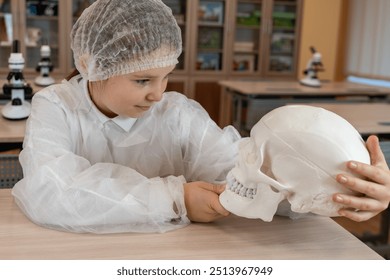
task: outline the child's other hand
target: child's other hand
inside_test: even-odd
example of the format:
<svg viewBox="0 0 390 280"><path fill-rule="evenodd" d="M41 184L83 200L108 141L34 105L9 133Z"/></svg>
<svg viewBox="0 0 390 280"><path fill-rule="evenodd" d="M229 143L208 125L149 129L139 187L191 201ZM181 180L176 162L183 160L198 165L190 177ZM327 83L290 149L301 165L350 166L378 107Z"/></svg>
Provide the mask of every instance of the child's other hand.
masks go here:
<svg viewBox="0 0 390 280"><path fill-rule="evenodd" d="M344 174L339 174L337 177L338 182L350 189L361 194L359 196L354 196L343 194L336 194L333 196L333 200L344 205L344 207L339 212L339 214L357 222L368 220L387 208L389 206L390 198L390 172L383 154L380 148L378 138L375 136L370 136L367 140L366 144L371 158L371 165L353 161L348 162L347 167L354 173L360 175L367 179L360 179Z"/></svg>
<svg viewBox="0 0 390 280"><path fill-rule="evenodd" d="M219 199L219 195L224 191L225 187L224 185L219 185L207 183L207 182L198 181L196 182L188 183L184 184L184 195L185 203L187 211L187 215L190 220L196 222L210 222L215 220L229 215L229 212L220 204Z"/></svg>

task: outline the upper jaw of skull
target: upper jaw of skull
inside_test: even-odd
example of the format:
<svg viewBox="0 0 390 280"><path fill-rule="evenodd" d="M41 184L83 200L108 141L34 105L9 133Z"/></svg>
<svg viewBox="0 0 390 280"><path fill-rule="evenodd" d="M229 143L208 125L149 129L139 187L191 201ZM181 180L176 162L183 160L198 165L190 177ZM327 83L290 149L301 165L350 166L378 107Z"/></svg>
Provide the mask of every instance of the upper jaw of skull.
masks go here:
<svg viewBox="0 0 390 280"><path fill-rule="evenodd" d="M255 195L256 197L257 192L257 188L253 183L251 184L244 185L237 177L233 175L234 171L232 171L228 173L227 178L227 182L226 189L242 197L247 197L245 198L253 199Z"/></svg>
<svg viewBox="0 0 390 280"><path fill-rule="evenodd" d="M260 181L256 182L251 182L245 181L245 183L240 182L234 174L235 168L228 173L227 180L227 186L224 192L220 196L220 202L227 210L239 216L250 218L258 218L267 221L272 221L280 202L286 198L286 193L278 191L270 185Z"/></svg>
<svg viewBox="0 0 390 280"><path fill-rule="evenodd" d="M225 208L237 215L249 218L259 218L265 221L271 221L275 213L280 202L286 198L286 193L283 186L268 174L263 173L262 166L263 160L259 149L252 140L247 139L241 144L239 158L235 167L227 174L227 184L226 189L220 197L220 201Z"/></svg>

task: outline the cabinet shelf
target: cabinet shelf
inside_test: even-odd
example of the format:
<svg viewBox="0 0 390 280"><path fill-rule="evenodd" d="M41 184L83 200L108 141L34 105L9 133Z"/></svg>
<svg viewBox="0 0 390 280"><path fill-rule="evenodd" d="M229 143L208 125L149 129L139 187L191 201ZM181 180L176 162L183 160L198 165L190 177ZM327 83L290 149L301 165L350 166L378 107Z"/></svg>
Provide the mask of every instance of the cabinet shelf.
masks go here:
<svg viewBox="0 0 390 280"><path fill-rule="evenodd" d="M199 22L198 26L199 25L201 27L215 27L224 28L224 25L223 24L215 23L211 23Z"/></svg>
<svg viewBox="0 0 390 280"><path fill-rule="evenodd" d="M271 56L288 56L292 57L294 54L291 52L285 52L271 51Z"/></svg>
<svg viewBox="0 0 390 280"><path fill-rule="evenodd" d="M277 5L292 6L296 6L298 5L297 1L293 1L289 0L291 1L279 0L275 0L274 4Z"/></svg>
<svg viewBox="0 0 390 280"><path fill-rule="evenodd" d="M41 15L43 16L33 15L29 15L25 18L28 20L35 20L52 21L58 21L58 16L49 16Z"/></svg>
<svg viewBox="0 0 390 280"><path fill-rule="evenodd" d="M32 45L28 44L26 44L26 48L31 49L40 48L41 46L41 44ZM60 48L59 45L54 44L50 44L50 46L51 50L55 49L59 49Z"/></svg>
<svg viewBox="0 0 390 280"><path fill-rule="evenodd" d="M222 53L223 51L223 49L219 49L207 48L198 48L198 52L203 53L207 52L208 53Z"/></svg>
<svg viewBox="0 0 390 280"><path fill-rule="evenodd" d="M261 26L259 25L249 25L237 24L236 27L238 29L250 29L259 30Z"/></svg>
<svg viewBox="0 0 390 280"><path fill-rule="evenodd" d="M293 27L279 27L273 26L274 31L277 32L294 32L295 30L295 28Z"/></svg>
<svg viewBox="0 0 390 280"><path fill-rule="evenodd" d="M257 51L248 51L234 50L234 53L237 54L244 54L253 55L257 55L260 53Z"/></svg>

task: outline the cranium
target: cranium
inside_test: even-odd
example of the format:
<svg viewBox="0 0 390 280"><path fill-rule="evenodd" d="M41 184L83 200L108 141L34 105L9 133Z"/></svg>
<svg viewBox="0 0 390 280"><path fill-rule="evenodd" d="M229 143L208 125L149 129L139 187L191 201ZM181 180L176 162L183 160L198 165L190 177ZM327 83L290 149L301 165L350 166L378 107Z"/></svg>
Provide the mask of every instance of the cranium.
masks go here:
<svg viewBox="0 0 390 280"><path fill-rule="evenodd" d="M236 166L227 174L227 185L225 190L220 196L220 202L229 211L236 215L251 218L259 218L265 221L271 221L281 201L287 199L291 206L291 211L299 213L312 213L325 216L336 216L342 206L332 201L331 195L337 192L348 193L349 191L338 183L335 178L338 173L349 173L344 164L351 159L370 164L370 158L364 142L360 135L351 124L339 116L322 108L304 105L292 105L277 108L265 115L251 130L250 137L241 139Z"/></svg>

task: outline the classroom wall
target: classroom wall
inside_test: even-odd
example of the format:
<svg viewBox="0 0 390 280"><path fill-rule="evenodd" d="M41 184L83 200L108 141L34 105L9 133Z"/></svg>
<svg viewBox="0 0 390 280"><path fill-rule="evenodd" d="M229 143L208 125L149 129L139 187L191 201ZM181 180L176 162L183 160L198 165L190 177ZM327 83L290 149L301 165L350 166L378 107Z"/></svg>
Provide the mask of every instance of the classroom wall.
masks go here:
<svg viewBox="0 0 390 280"><path fill-rule="evenodd" d="M302 18L301 43L300 43L298 69L299 69L299 78L304 77L303 72L309 59L311 58L311 53L308 47L313 46L322 54L325 71L318 73L319 79L333 81L342 80L344 77L344 52L346 25L347 3L349 2L345 0L306 0L303 5Z"/></svg>

